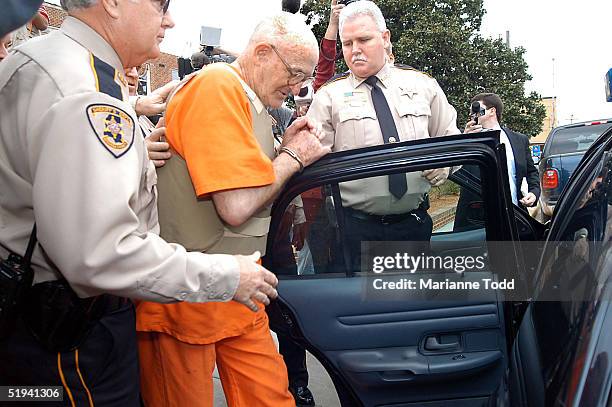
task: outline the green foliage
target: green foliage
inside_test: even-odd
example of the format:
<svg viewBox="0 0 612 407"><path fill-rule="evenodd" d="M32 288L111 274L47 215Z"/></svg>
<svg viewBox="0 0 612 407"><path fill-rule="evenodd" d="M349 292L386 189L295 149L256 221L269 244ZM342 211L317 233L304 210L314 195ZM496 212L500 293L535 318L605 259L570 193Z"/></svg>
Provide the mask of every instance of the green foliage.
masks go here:
<svg viewBox="0 0 612 407"><path fill-rule="evenodd" d="M459 185L451 181L447 180L446 182L441 185L436 187L432 187L429 194L432 199L437 199L442 196L455 195L460 195L460 189Z"/></svg>
<svg viewBox="0 0 612 407"><path fill-rule="evenodd" d="M503 123L514 130L532 136L540 133L546 109L539 101L540 97L535 92L525 96L525 82L531 78L527 71L528 67L524 59L525 49L521 47L510 48L500 39L484 38L479 32L485 12L482 0L376 0L384 15L391 34L396 61L408 65L425 72L436 78L451 103L458 110L458 125L460 130L468 120L470 101L475 94L483 92L492 92L500 95L505 105ZM320 40L323 36L329 21L330 0L307 0L302 9L309 23L314 23L313 30ZM339 61L337 71L347 70L344 61Z"/></svg>

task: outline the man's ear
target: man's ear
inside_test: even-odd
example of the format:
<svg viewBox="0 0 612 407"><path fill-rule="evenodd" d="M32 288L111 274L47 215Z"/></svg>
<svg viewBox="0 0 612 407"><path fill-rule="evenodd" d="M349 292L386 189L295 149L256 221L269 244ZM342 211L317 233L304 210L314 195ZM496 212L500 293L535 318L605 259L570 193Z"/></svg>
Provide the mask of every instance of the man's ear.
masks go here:
<svg viewBox="0 0 612 407"><path fill-rule="evenodd" d="M263 43L259 43L254 47L254 51L255 60L260 63L263 62L267 61L273 51L272 50L270 45L262 42Z"/></svg>
<svg viewBox="0 0 612 407"><path fill-rule="evenodd" d="M118 19L120 16L120 2L124 0L99 0L99 3L109 16L114 19Z"/></svg>
<svg viewBox="0 0 612 407"><path fill-rule="evenodd" d="M389 48L388 47L391 41L391 34L389 30L387 28L382 34L383 39L385 48Z"/></svg>

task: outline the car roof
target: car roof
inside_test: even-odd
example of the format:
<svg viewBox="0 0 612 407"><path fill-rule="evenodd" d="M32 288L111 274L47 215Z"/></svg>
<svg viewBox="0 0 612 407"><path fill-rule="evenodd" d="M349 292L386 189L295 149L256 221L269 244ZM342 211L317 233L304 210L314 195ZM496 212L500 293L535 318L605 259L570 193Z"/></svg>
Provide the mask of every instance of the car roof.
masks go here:
<svg viewBox="0 0 612 407"><path fill-rule="evenodd" d="M612 124L612 118L607 118L609 119L604 119L592 120L575 123L568 124L560 126L555 127L552 131L555 131L561 129L579 127L583 126L596 125L609 123Z"/></svg>

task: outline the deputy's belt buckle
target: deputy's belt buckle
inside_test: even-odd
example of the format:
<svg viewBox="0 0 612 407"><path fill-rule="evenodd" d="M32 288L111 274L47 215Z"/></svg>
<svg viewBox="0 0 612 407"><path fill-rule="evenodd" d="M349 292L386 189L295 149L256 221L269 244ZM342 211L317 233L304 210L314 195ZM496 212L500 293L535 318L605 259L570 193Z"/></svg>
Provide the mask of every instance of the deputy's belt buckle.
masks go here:
<svg viewBox="0 0 612 407"><path fill-rule="evenodd" d="M381 224L388 225L394 223L392 222L393 218L393 215L381 215L381 216L380 220Z"/></svg>

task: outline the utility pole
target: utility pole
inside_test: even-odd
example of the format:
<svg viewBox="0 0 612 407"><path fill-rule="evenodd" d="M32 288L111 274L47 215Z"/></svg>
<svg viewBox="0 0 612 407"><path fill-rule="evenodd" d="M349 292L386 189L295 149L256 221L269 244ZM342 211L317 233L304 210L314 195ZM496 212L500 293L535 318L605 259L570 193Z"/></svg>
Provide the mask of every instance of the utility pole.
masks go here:
<svg viewBox="0 0 612 407"><path fill-rule="evenodd" d="M557 100L556 96L555 79L555 59L553 56L552 61L552 95L553 99L552 106L552 124L551 128L556 127L557 125L556 106Z"/></svg>
<svg viewBox="0 0 612 407"><path fill-rule="evenodd" d="M510 47L510 32L508 29L506 32L506 44L509 49Z"/></svg>

